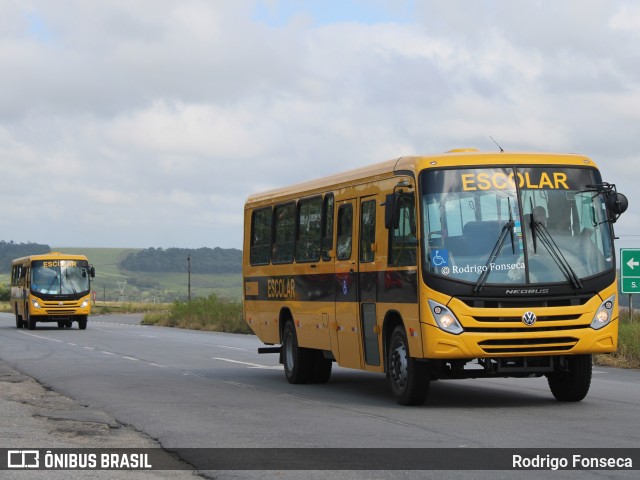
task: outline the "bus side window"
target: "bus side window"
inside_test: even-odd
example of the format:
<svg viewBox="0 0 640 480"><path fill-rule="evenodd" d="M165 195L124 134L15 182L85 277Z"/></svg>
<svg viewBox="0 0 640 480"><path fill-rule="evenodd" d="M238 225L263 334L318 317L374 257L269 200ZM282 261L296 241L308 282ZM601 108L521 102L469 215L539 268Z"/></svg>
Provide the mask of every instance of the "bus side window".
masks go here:
<svg viewBox="0 0 640 480"><path fill-rule="evenodd" d="M375 242L375 221L376 207L375 200L371 200L362 203L361 213L360 236L360 262L374 262L374 252L372 246Z"/></svg>
<svg viewBox="0 0 640 480"><path fill-rule="evenodd" d="M299 202L298 207L298 219L296 249L295 255L298 262L304 262L317 261L320 259L321 245L321 222L322 198L318 197L313 199Z"/></svg>
<svg viewBox="0 0 640 480"><path fill-rule="evenodd" d="M348 260L351 258L352 246L353 224L353 219L352 204L344 204L339 207L338 214L337 237L337 260Z"/></svg>
<svg viewBox="0 0 640 480"><path fill-rule="evenodd" d="M270 260L271 240L271 225L272 213L271 208L254 211L252 217L250 255L250 264L255 265L268 264Z"/></svg>
<svg viewBox="0 0 640 480"><path fill-rule="evenodd" d="M327 194L324 199L322 217L322 259L325 261L330 261L331 257L330 252L333 248L333 233L334 211L334 198L333 194Z"/></svg>
<svg viewBox="0 0 640 480"><path fill-rule="evenodd" d="M26 284L26 279L28 270L25 266L21 265L19 267L18 275L17 284L24 287Z"/></svg>
<svg viewBox="0 0 640 480"><path fill-rule="evenodd" d="M399 220L397 228L389 230L389 245L388 264L391 266L415 266L417 263L417 248L416 225L414 196L412 193L400 195L397 201L399 202Z"/></svg>
<svg viewBox="0 0 640 480"><path fill-rule="evenodd" d="M275 207L274 224L274 239L272 253L272 263L292 263L294 258L295 236L295 214L296 212L295 202Z"/></svg>

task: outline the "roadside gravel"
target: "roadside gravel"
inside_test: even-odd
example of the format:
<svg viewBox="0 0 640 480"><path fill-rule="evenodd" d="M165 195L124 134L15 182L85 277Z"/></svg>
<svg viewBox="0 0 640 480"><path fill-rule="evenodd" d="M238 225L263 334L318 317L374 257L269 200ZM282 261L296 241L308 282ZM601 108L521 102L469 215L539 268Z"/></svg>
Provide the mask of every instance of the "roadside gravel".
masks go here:
<svg viewBox="0 0 640 480"><path fill-rule="evenodd" d="M160 448L159 444L153 439L129 426L121 424L104 412L82 405L67 397L47 389L31 378L20 373L0 362L0 448L13 449L47 448ZM201 478L190 470L177 470L138 471L90 470L78 471L33 471L6 470L0 472L2 479L86 479L90 478L103 479L141 479L145 480L180 479L192 479ZM180 467L179 461L175 460L176 468Z"/></svg>

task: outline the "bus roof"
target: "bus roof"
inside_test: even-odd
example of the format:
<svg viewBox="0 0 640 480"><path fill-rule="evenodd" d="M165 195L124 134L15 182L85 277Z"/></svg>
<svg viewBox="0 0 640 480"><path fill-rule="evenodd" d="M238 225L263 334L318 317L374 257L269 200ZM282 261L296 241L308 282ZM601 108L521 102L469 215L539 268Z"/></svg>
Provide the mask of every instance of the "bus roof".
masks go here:
<svg viewBox="0 0 640 480"><path fill-rule="evenodd" d="M56 259L71 260L88 260L85 255L73 254L69 254L58 252L52 252L48 253L33 255L17 258L12 261L12 265L26 263L31 261L46 260Z"/></svg>
<svg viewBox="0 0 640 480"><path fill-rule="evenodd" d="M254 194L247 199L246 206L305 192L311 195L329 189L333 189L352 184L364 183L374 180L404 174L411 172L415 174L423 169L445 167L477 167L491 165L553 165L586 166L596 167L595 163L588 157L577 154L540 153L530 152L479 152L474 149L457 149L442 154L418 156L405 156L318 179Z"/></svg>

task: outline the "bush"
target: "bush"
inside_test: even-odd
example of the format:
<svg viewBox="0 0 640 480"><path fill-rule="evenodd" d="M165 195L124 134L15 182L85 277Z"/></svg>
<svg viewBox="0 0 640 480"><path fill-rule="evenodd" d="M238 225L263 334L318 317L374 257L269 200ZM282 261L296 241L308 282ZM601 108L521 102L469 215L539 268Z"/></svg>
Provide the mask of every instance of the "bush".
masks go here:
<svg viewBox="0 0 640 480"><path fill-rule="evenodd" d="M9 302L10 298L10 286L6 285L0 285L0 302Z"/></svg>
<svg viewBox="0 0 640 480"><path fill-rule="evenodd" d="M167 312L149 313L144 316L143 324L164 326L233 333L252 333L243 317L242 304L236 301L218 298L217 294L212 294L207 297L198 297L189 302L175 301Z"/></svg>
<svg viewBox="0 0 640 480"><path fill-rule="evenodd" d="M596 364L626 368L640 368L640 320L638 312L635 314L632 322L627 313L621 313L619 320L619 332L618 347L617 351L610 354L596 356Z"/></svg>

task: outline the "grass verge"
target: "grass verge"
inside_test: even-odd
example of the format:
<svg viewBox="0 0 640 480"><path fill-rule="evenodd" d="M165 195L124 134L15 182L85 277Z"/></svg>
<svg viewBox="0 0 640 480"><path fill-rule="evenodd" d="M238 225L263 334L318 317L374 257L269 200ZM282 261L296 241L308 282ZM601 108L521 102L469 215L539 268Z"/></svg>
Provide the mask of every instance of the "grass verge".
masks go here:
<svg viewBox="0 0 640 480"><path fill-rule="evenodd" d="M619 332L618 347L617 351L610 354L602 354L594 356L594 362L598 365L625 368L640 368L640 319L636 313L632 322L630 319L628 313L621 312L619 322Z"/></svg>
<svg viewBox="0 0 640 480"><path fill-rule="evenodd" d="M91 313L95 315L110 314L135 313L146 313L164 311L167 309L167 304L159 304L140 302L99 302L91 306Z"/></svg>
<svg viewBox="0 0 640 480"><path fill-rule="evenodd" d="M176 301L165 311L145 313L142 323L148 325L152 325L185 328L197 330L203 330L233 333L252 333L244 320L241 302L233 300L220 298L215 294L211 294L207 297L200 297L193 299L189 302Z"/></svg>

